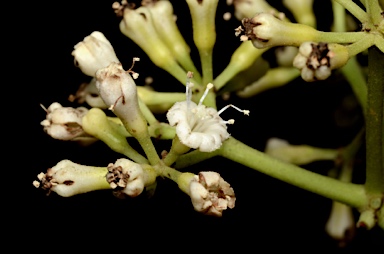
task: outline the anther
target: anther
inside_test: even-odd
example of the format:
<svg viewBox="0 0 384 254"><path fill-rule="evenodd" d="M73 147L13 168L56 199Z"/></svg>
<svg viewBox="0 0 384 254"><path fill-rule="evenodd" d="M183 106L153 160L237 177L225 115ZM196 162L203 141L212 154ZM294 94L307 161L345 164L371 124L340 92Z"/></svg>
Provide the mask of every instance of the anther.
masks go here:
<svg viewBox="0 0 384 254"><path fill-rule="evenodd" d="M208 83L205 91L199 102L198 106L202 105L203 102L207 95L209 91L209 90L213 88L213 85L214 84L210 83L209 84Z"/></svg>

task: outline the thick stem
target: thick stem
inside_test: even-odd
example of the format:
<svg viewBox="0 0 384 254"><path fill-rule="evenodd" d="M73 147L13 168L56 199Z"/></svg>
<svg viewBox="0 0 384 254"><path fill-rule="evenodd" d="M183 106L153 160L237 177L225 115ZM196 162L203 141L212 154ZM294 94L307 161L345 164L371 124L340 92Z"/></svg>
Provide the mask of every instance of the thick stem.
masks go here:
<svg viewBox="0 0 384 254"><path fill-rule="evenodd" d="M288 183L301 188L349 205L353 207L360 208L365 207L367 200L363 186L356 184L342 182L338 180L309 171L291 164L284 163L250 147L231 137L223 143L223 145L220 149L222 156L256 170L260 172Z"/></svg>
<svg viewBox="0 0 384 254"><path fill-rule="evenodd" d="M384 193L384 113L384 104L383 100L384 92L384 54L375 47L369 48L369 57L368 80L367 84L368 90L368 96L366 120L366 189L368 193L379 195Z"/></svg>

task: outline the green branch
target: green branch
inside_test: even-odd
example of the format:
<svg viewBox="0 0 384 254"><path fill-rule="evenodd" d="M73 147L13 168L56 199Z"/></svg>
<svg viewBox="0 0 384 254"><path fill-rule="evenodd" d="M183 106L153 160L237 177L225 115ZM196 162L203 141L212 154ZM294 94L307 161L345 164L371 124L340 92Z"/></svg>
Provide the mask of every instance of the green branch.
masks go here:
<svg viewBox="0 0 384 254"><path fill-rule="evenodd" d="M221 156L256 170L260 172L293 185L334 200L344 203L353 207L360 208L366 206L367 200L363 186L361 185L343 182L330 177L325 176L303 169L292 164L288 164L280 161L250 147L231 137L222 144L224 145L220 148Z"/></svg>

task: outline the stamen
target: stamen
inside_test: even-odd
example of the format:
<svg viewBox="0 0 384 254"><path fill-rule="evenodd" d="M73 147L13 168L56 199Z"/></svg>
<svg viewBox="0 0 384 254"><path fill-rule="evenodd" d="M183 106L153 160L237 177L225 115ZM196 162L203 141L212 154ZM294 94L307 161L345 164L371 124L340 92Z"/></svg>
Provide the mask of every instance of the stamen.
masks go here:
<svg viewBox="0 0 384 254"><path fill-rule="evenodd" d="M209 91L209 90L213 88L213 84L212 83L208 83L205 91L199 102L198 106L199 104L199 106L202 105L203 102L207 95Z"/></svg>
<svg viewBox="0 0 384 254"><path fill-rule="evenodd" d="M234 119L230 119L226 121L223 120L222 123L227 124L234 124L235 120Z"/></svg>
<svg viewBox="0 0 384 254"><path fill-rule="evenodd" d="M45 112L48 113L48 111L46 107L42 104L40 104L40 105Z"/></svg>
<svg viewBox="0 0 384 254"><path fill-rule="evenodd" d="M248 110L243 110L231 104L230 104L224 107L219 111L218 110L218 115L219 115L223 112L230 107L234 108L240 112L245 113L243 114L249 116L250 111Z"/></svg>

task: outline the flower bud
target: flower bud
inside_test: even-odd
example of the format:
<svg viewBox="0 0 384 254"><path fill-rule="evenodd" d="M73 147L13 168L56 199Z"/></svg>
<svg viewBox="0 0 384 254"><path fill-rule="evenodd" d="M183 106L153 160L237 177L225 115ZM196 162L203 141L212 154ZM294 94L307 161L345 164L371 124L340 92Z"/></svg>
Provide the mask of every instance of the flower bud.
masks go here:
<svg viewBox="0 0 384 254"><path fill-rule="evenodd" d="M214 45L216 40L215 23L215 19L216 11L218 3L218 0L201 1L197 0L186 0L189 7L192 19L193 29L193 36L196 47L200 50L208 50L212 49Z"/></svg>
<svg viewBox="0 0 384 254"><path fill-rule="evenodd" d="M311 41L315 40L318 36L318 31L311 27L310 26L283 21L276 17L272 14L268 13L260 13L252 18L243 18L242 23L245 28L245 35L248 39L252 40L253 45L257 48L261 48L279 46L298 46L302 43L306 41Z"/></svg>
<svg viewBox="0 0 384 254"><path fill-rule="evenodd" d="M327 149L314 147L306 145L291 145L285 140L277 138L270 138L267 142L265 150L266 154L285 162L290 163L297 165L304 165L315 161L322 160L336 160L339 154L337 150L333 149Z"/></svg>
<svg viewBox="0 0 384 254"><path fill-rule="evenodd" d="M114 151L122 154L129 155L125 154L132 149L128 143L126 137L129 136L119 132L118 128L113 128L117 125L113 122L109 121L105 113L100 109L96 108L92 108L83 118L83 129L89 134L101 140L106 144Z"/></svg>
<svg viewBox="0 0 384 254"><path fill-rule="evenodd" d="M153 63L159 67L167 70L176 63L173 57L171 52L165 44L160 38L153 24L153 18L150 12L146 6L142 6L134 10L129 8L125 8L123 18L120 24L120 28L121 32L135 42L149 57Z"/></svg>
<svg viewBox="0 0 384 254"><path fill-rule="evenodd" d="M110 106L110 108L120 119L131 135L136 136L137 133L143 131L147 131L147 123L139 107L136 85L130 74L123 69L121 63L111 63L108 67L101 69L96 72L96 86L102 98L106 105Z"/></svg>
<svg viewBox="0 0 384 254"><path fill-rule="evenodd" d="M39 181L34 181L33 184L36 187L40 187L45 190L56 192L59 196L68 197L96 190L111 189L105 178L108 170L104 167L97 167L81 165L68 160L62 160L55 166L47 170L47 173L41 173L37 176Z"/></svg>
<svg viewBox="0 0 384 254"><path fill-rule="evenodd" d="M155 1L148 5L147 6L150 12L153 20L153 24L158 34L161 39L166 45L170 50L175 58L181 65L185 70L192 71L194 74L195 78L199 75L190 57L190 49L188 45L185 41L177 26L173 13L173 9L172 5L170 1Z"/></svg>
<svg viewBox="0 0 384 254"><path fill-rule="evenodd" d="M335 201L333 201L330 215L327 222L325 226L325 230L329 236L338 241L341 248L353 237L355 229L355 222L352 210L352 208L342 203Z"/></svg>
<svg viewBox="0 0 384 254"><path fill-rule="evenodd" d="M277 13L277 10L270 5L267 1L263 0L238 0L234 1L234 13L235 17L239 20L242 20L243 18L252 17L256 15L257 13L266 12L270 13L275 12Z"/></svg>
<svg viewBox="0 0 384 254"><path fill-rule="evenodd" d="M297 22L303 24L313 27L316 27L316 18L313 11L313 0L283 0L283 3L292 13Z"/></svg>
<svg viewBox="0 0 384 254"><path fill-rule="evenodd" d="M243 90L237 92L238 97L247 98L256 95L264 91L284 85L288 83L299 76L300 72L296 68L290 67L278 67L274 68L271 68L260 78L244 88Z"/></svg>
<svg viewBox="0 0 384 254"><path fill-rule="evenodd" d="M101 32L95 31L88 36L84 38L84 40L75 45L72 54L75 58L75 62L84 74L94 77L97 70L108 66L112 62L119 62L117 57L111 44Z"/></svg>
<svg viewBox="0 0 384 254"><path fill-rule="evenodd" d="M46 119L41 122L41 124L44 128L44 130L47 134L56 139L62 140L81 141L81 139L93 139L86 133L84 131L82 127L82 119L84 115L88 112L88 109L84 107L73 108L71 107L62 107L61 103L53 102L46 110L47 114Z"/></svg>
<svg viewBox="0 0 384 254"><path fill-rule="evenodd" d="M331 70L339 68L346 64L349 59L349 55L348 50L345 46L338 44L319 43L309 42L303 42L299 49L299 52L295 58L294 57L293 65L301 71L301 75L304 80L308 82L319 80L323 80L327 78L331 75Z"/></svg>

